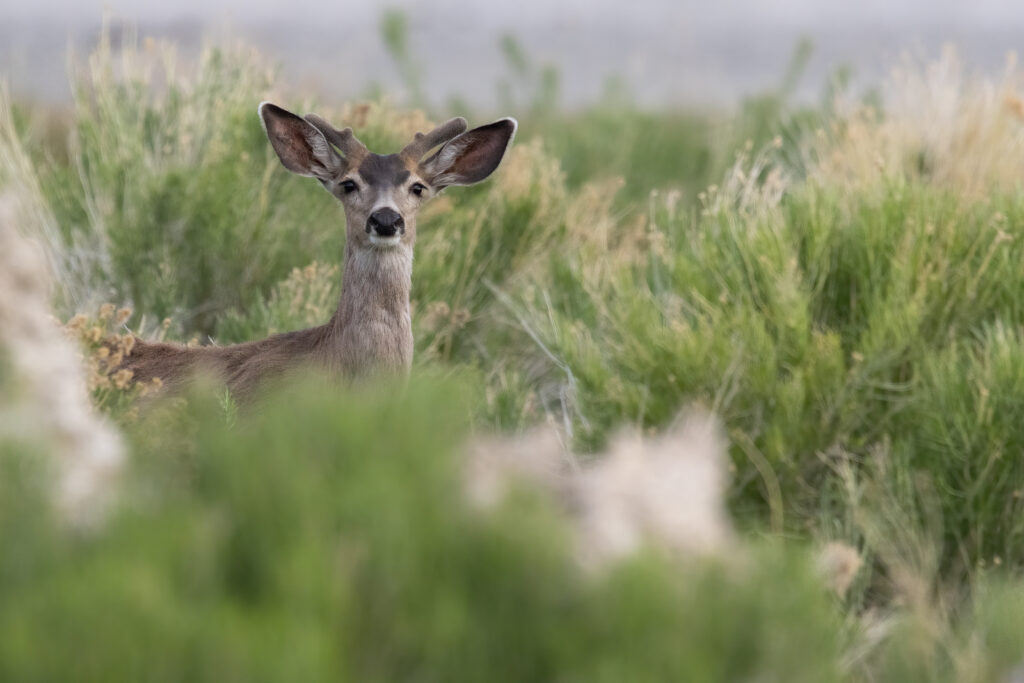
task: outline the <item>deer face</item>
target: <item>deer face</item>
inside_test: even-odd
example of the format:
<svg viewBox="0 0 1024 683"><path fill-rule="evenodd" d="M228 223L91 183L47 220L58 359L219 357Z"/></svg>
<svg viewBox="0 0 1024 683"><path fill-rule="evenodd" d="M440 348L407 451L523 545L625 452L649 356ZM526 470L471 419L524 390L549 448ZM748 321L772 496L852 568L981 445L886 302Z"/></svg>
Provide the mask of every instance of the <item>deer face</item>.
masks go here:
<svg viewBox="0 0 1024 683"><path fill-rule="evenodd" d="M415 240L416 214L420 208L434 193L427 181L421 176L417 165L396 154L384 156L370 153L365 155L355 168L347 169L335 179L325 183L325 187L344 205L349 227L347 238L352 247L389 248L402 244L412 245Z"/></svg>
<svg viewBox="0 0 1024 683"><path fill-rule="evenodd" d="M411 250L416 234L415 218L418 211L428 200L449 185L468 185L484 180L498 167L518 126L513 118L503 119L467 132L465 119L454 119L426 134L420 134L398 154L381 155L372 153L353 136L351 129L338 130L313 114L302 118L267 102L260 104L259 113L269 139L284 166L294 172L316 178L344 205L348 227L346 236L348 248L358 250L384 250L405 247ZM426 154L439 145L438 151L426 158Z"/></svg>

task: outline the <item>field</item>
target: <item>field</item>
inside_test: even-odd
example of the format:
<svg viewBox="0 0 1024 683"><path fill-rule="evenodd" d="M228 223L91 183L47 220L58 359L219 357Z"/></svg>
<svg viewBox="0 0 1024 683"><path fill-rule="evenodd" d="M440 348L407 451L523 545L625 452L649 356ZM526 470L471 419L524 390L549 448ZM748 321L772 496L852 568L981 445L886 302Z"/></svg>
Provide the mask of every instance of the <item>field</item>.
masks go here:
<svg viewBox="0 0 1024 683"><path fill-rule="evenodd" d="M1014 63L999 78L964 73L954 53L896 65L890 80L868 94L849 92L839 74L813 106L788 98L806 52L801 48L777 90L747 99L734 111L643 111L632 106L625 85L584 111L557 108L557 80L506 44L513 91L506 106L522 126L509 156L490 182L445 192L420 217L412 300L417 357L409 383L340 389L306 377L273 389L257 407L240 406L222 388L200 384L186 397L153 400L105 376L96 340L110 332L223 345L326 322L337 301L343 234L341 210L319 187L282 169L256 119L255 104L269 98L350 126L374 150L395 150L430 122L463 113L476 125L495 113L402 106L384 96L335 108L275 87L274 69L249 49L210 47L196 65L180 66L172 46L148 41L115 52L107 42L71 68L75 101L67 111L41 108L0 93L0 187L7 211L0 239L0 680L365 680L1010 681L1024 675L1024 367L1024 103ZM75 402L88 390L101 418ZM409 60L394 30L395 59ZM45 316L69 322L62 337Z"/></svg>

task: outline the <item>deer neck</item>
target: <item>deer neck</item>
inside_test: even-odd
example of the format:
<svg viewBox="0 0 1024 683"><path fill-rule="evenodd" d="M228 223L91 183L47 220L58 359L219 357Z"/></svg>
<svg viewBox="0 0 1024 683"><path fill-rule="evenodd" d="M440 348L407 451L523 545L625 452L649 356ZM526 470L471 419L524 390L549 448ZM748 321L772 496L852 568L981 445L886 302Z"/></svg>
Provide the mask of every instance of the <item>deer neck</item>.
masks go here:
<svg viewBox="0 0 1024 683"><path fill-rule="evenodd" d="M400 373L406 372L411 364L413 347L409 302L412 266L412 246L403 244L392 248L352 248L346 244L342 290L337 310L330 323L327 350L329 365L336 367L349 376L362 375L372 370L382 370Z"/></svg>

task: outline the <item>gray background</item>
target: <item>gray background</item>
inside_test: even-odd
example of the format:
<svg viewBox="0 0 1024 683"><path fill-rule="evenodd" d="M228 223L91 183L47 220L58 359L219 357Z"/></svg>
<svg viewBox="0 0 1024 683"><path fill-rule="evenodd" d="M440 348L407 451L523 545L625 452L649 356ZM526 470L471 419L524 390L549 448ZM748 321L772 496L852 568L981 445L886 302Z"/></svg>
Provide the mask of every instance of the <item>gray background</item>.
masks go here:
<svg viewBox="0 0 1024 683"><path fill-rule="evenodd" d="M412 53L418 57L428 91L436 103L456 94L479 106L494 107L497 79L508 72L497 43L502 32L513 32L538 64L551 64L560 69L562 104L573 108L599 97L610 74L625 78L637 100L648 105L682 104L719 105L778 82L799 38L811 37L815 50L797 96L814 97L837 66L852 66L856 83L875 83L905 51L934 56L946 42L957 45L968 67L996 72L1024 37L1024 2L930 0L880 1L792 0L695 2L655 0L520 0L494 3L463 0L403 0L387 3L314 0L281 3L268 0L89 1L57 0L30 1L0 0L0 71L18 96L57 101L67 98L66 60L67 46L84 53L95 42L104 10L117 22L136 24L139 34L173 38L190 54L207 38L238 37L259 47L280 64L289 83L315 89L325 100L338 101L365 93L370 83L392 86L399 80L379 37L378 21L385 6L404 10L409 20Z"/></svg>

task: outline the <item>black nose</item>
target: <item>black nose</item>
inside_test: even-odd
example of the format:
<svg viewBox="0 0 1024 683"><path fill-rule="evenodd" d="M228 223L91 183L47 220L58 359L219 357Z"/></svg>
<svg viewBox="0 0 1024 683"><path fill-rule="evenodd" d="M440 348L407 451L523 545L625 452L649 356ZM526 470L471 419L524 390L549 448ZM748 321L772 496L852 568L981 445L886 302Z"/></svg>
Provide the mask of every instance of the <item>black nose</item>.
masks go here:
<svg viewBox="0 0 1024 683"><path fill-rule="evenodd" d="M384 237L390 237L404 232L404 221L401 215L391 208L382 208L371 214L368 219L366 229L367 233L372 233Z"/></svg>

